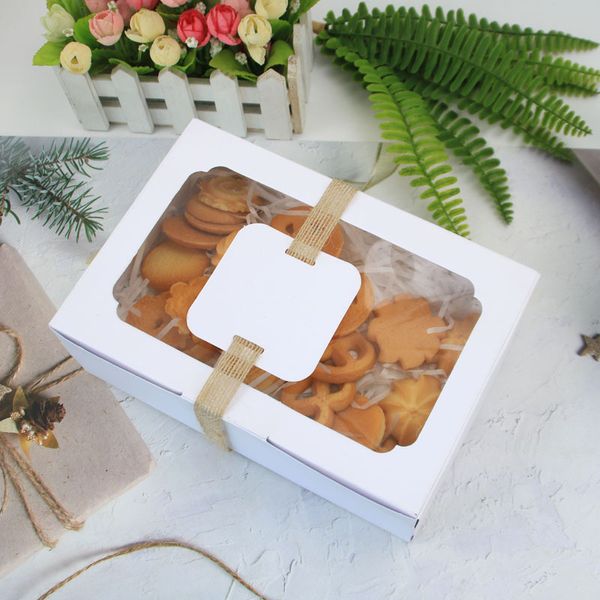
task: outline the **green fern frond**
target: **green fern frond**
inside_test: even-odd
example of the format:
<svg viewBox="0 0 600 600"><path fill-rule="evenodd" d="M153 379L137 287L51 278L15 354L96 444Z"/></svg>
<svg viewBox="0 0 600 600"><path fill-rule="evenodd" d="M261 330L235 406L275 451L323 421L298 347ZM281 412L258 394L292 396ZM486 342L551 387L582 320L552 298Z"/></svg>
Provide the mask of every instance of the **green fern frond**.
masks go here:
<svg viewBox="0 0 600 600"><path fill-rule="evenodd" d="M437 8L435 12L435 17L442 22L455 23L459 25L467 25L472 29L491 34L500 39L510 48L516 50L540 50L548 52L583 51L594 49L598 47L598 42L578 37L559 31L535 31L529 27L525 28L515 24L500 24L494 21L491 22L484 18L478 18L475 14L466 15L462 9L448 11L445 15L443 9ZM428 8L424 7L422 12L430 14Z"/></svg>
<svg viewBox="0 0 600 600"><path fill-rule="evenodd" d="M598 95L600 91L599 89L587 90L583 88L577 86L569 85L558 85L557 84L549 86L549 89L554 93L562 96L579 97L592 97Z"/></svg>
<svg viewBox="0 0 600 600"><path fill-rule="evenodd" d="M358 11L345 22L335 21L327 25L327 36L339 39L348 47L373 64L387 65L395 70L418 75L423 79L446 87L452 92L481 104L495 114L507 113L522 126L540 125L558 132L580 136L592 132L583 120L559 98L550 94L543 84L543 79L525 65L517 62L517 53L494 41L493 37L464 25L457 26L443 25L440 21L390 7L383 13L376 10L370 15L365 5L361 4Z"/></svg>
<svg viewBox="0 0 600 600"><path fill-rule="evenodd" d="M513 121L512 115L504 111L500 114L494 113L480 103L463 98L438 85L423 81L412 75L402 74L401 79L408 88L418 93L424 98L447 103L478 117L478 118L491 124L497 124L504 129L510 129L516 134L522 137L526 143L538 148L560 160L568 162L572 161L573 157L572 151L565 147L565 144L550 131L541 126L534 125L529 122L521 123L517 120Z"/></svg>
<svg viewBox="0 0 600 600"><path fill-rule="evenodd" d="M436 222L447 229L459 235L468 237L469 233L465 211L462 205L456 178L451 175L452 168L447 162L447 157L443 145L437 137L437 128L422 98L405 87L389 67L374 66L333 39L330 49L334 49L338 57L342 58L354 66L362 76L377 119L381 121L380 125L383 139L395 142L388 147L388 151L396 155L395 162L400 166L399 175L411 177L410 186L424 188L419 197L429 201L428 208Z"/></svg>
<svg viewBox="0 0 600 600"><path fill-rule="evenodd" d="M463 116L452 110L443 101L431 106L431 115L436 120L440 130L438 137L465 165L470 166L484 188L490 195L502 219L507 223L512 222L514 210L509 191L508 180L505 170L501 168L499 159L494 156L494 151L480 135L480 131L467 117Z"/></svg>
<svg viewBox="0 0 600 600"><path fill-rule="evenodd" d="M388 6L385 10L386 15L397 11L401 18L409 17L414 18L422 17L430 21L434 20L443 25L460 26L465 25L472 29L491 36L497 40L501 40L510 50L525 51L539 50L553 53L571 51L585 51L594 49L598 47L598 43L592 40L581 38L559 31L534 31L531 27L524 28L515 24L501 24L484 18L480 18L473 14L466 15L462 9L445 11L439 6L433 13L428 6L424 4L420 13L413 7L409 8ZM345 23L349 21L353 14L346 10L337 18L330 12L327 18L328 23ZM377 15L382 13L377 9L373 9L372 14ZM360 16L365 17L364 10Z"/></svg>
<svg viewBox="0 0 600 600"><path fill-rule="evenodd" d="M521 54L520 59L523 63L530 67L536 74L541 76L546 84L553 86L567 86L570 88L580 88L582 91L590 93L597 93L596 85L600 80L600 71L595 69L578 64L560 57L554 57L550 55L542 55L537 49L535 51Z"/></svg>

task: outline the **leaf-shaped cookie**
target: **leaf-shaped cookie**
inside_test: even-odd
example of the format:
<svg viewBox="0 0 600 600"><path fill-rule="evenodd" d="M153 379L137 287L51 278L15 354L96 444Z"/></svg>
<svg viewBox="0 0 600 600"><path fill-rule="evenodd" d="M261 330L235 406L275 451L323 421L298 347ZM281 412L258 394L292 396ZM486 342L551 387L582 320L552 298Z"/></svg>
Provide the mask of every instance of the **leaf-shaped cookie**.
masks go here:
<svg viewBox="0 0 600 600"><path fill-rule="evenodd" d="M377 343L380 351L379 358L380 362L387 363L398 362L403 369L412 369L432 360L438 351L442 334L434 332L428 333L431 328L438 328L446 325L443 319L432 315L428 302L423 298L417 298L406 295L395 297L393 302L381 306L375 309L375 316L368 325L368 338Z"/></svg>

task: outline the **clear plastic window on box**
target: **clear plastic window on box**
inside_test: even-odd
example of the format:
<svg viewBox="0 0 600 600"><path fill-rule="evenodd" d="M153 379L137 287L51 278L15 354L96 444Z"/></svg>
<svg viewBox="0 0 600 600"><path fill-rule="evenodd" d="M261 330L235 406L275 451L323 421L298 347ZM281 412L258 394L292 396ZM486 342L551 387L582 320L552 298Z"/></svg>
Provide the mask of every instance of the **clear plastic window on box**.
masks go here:
<svg viewBox="0 0 600 600"><path fill-rule="evenodd" d="M245 382L297 411L380 453L415 443L482 311L470 281L365 231L341 221L330 237L323 250L355 265L361 273L362 284L359 293L343 319L313 375L301 382L286 382L254 366ZM191 334L186 324L187 312L239 230L247 224L264 223L294 237L311 207L222 167L190 175L113 289L120 319L207 365L214 365L221 350Z"/></svg>

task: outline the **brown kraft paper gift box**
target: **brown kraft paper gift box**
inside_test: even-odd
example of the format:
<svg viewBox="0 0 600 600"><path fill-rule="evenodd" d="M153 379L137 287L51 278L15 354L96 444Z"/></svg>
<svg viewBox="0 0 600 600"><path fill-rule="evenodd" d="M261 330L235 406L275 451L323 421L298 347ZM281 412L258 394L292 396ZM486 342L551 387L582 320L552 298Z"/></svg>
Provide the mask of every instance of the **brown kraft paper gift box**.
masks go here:
<svg viewBox="0 0 600 600"><path fill-rule="evenodd" d="M113 498L118 496L148 475L152 465L152 458L146 446L107 386L96 378L82 371L75 377L45 392L49 396L59 396L67 414L54 430L60 447L53 449L31 445L30 464L65 509L78 520L84 520L92 513ZM48 327L48 322L56 310L18 253L8 245L0 243L0 324L15 330L21 336L24 352L23 363L14 385L25 384L67 356L65 351ZM44 546L36 534L14 487L7 476L8 501L0 518L0 576ZM65 530L23 474L18 473L28 500L37 521L50 539L57 540ZM14 360L14 345L8 335L0 334L0 381L4 380ZM18 447L17 435L0 434L11 443ZM5 491L0 489L0 502ZM75 367L71 363L66 370L71 370ZM0 475L0 488L4 485Z"/></svg>

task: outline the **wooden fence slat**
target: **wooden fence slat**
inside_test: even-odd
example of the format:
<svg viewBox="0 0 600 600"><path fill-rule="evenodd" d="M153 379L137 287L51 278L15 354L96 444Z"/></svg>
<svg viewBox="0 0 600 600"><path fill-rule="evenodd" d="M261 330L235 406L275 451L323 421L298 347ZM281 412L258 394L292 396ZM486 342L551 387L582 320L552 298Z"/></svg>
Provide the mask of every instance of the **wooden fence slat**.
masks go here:
<svg viewBox="0 0 600 600"><path fill-rule="evenodd" d="M247 129L241 97L237 79L216 70L210 74L210 84L214 99L215 106L219 119L219 126L223 129L235 135L243 137L247 136Z"/></svg>
<svg viewBox="0 0 600 600"><path fill-rule="evenodd" d="M307 62L303 66L307 73L311 72L313 68L314 54L314 42L313 38L314 36L312 26L312 19L309 12L302 14L300 19L300 23L304 28L307 53Z"/></svg>
<svg viewBox="0 0 600 600"><path fill-rule="evenodd" d="M82 126L86 129L96 131L105 131L109 129L109 121L102 107L98 94L97 94L90 77L87 73L82 75L71 73L59 67L54 67L55 73L64 91L66 96Z"/></svg>
<svg viewBox="0 0 600 600"><path fill-rule="evenodd" d="M192 119L196 118L196 111L195 106L188 83L187 77L183 72L167 69L162 69L158 75L159 82L166 105L171 117L171 122L176 133L181 133Z"/></svg>
<svg viewBox="0 0 600 600"><path fill-rule="evenodd" d="M117 65L113 70L111 76L122 110L126 117L128 127L132 132L139 133L153 133L154 127L147 103L142 90L139 78L136 72L122 65Z"/></svg>
<svg viewBox="0 0 600 600"><path fill-rule="evenodd" d="M307 95L309 91L310 82L309 78L310 74L310 70L309 66L311 62L309 55L308 47L313 47L307 43L311 40L307 40L305 27L302 24L296 23L293 28L293 44L294 52L300 64L301 62L301 71L303 79L303 86Z"/></svg>
<svg viewBox="0 0 600 600"><path fill-rule="evenodd" d="M260 102L262 118L262 123L266 139L287 140L292 138L292 124L290 112L287 85L284 77L272 69L270 69L258 77L257 86Z"/></svg>
<svg viewBox="0 0 600 600"><path fill-rule="evenodd" d="M304 130L305 116L305 103L306 101L304 89L304 80L302 74L302 63L297 55L291 55L288 60L288 76L289 102L291 111L293 128L294 133L300 133Z"/></svg>

